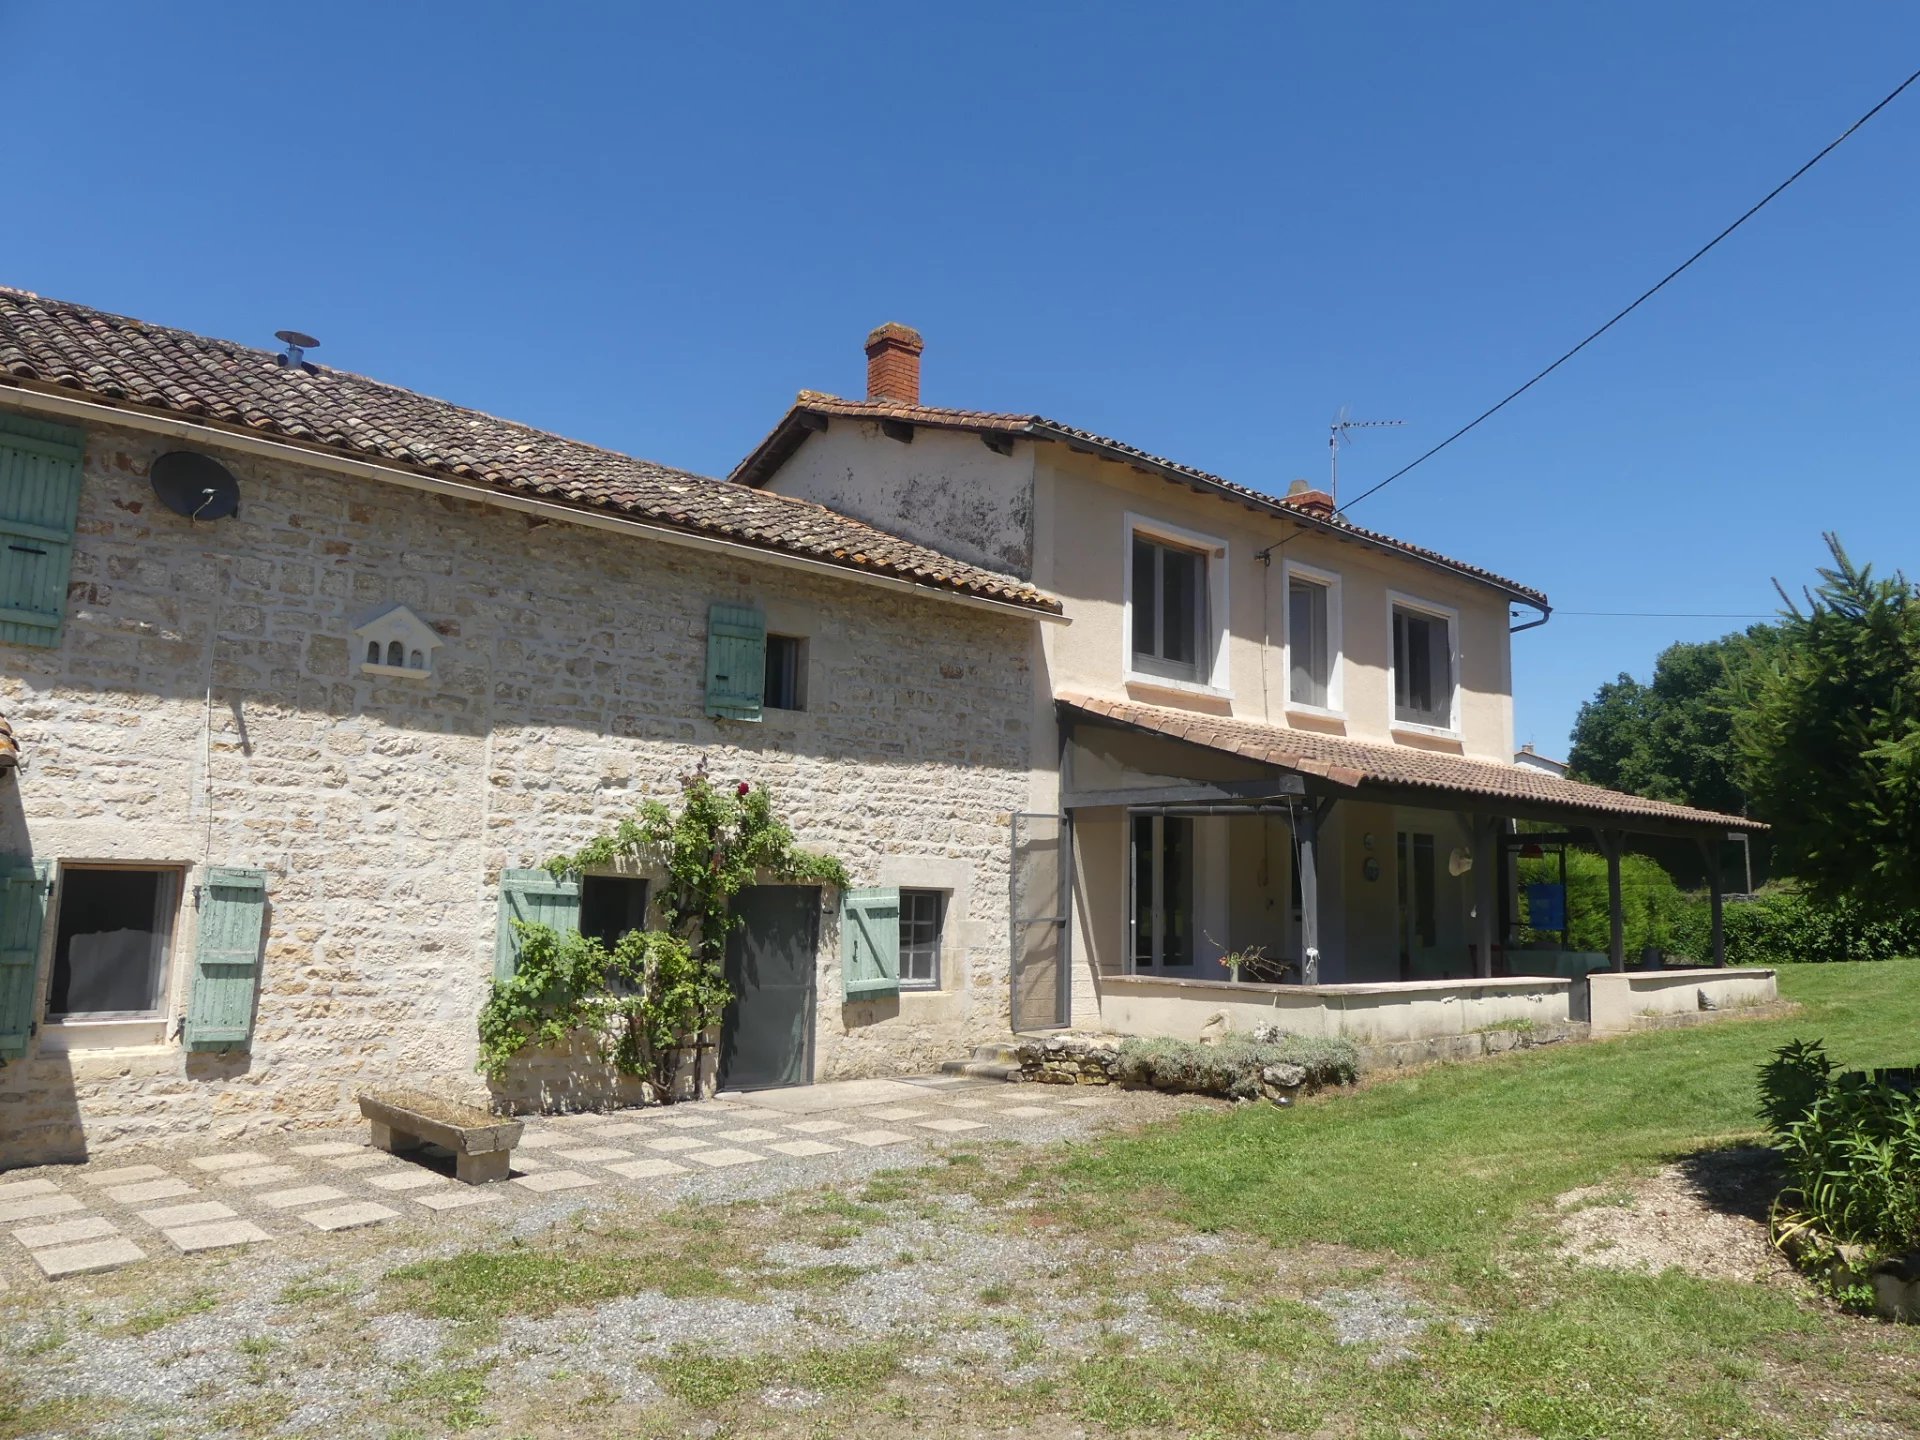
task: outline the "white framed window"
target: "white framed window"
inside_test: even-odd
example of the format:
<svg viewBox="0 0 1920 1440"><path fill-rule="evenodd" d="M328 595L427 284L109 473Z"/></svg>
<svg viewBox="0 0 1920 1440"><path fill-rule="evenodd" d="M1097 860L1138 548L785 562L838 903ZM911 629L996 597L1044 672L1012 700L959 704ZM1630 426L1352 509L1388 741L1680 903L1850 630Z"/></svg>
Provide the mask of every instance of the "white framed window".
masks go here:
<svg viewBox="0 0 1920 1440"><path fill-rule="evenodd" d="M1459 682L1458 611L1393 593L1389 593L1392 721L1396 726L1455 736L1459 728Z"/></svg>
<svg viewBox="0 0 1920 1440"><path fill-rule="evenodd" d="M920 889L900 889L900 920L899 982L902 989L939 989L942 982L942 953L948 895L943 891Z"/></svg>
<svg viewBox="0 0 1920 1440"><path fill-rule="evenodd" d="M1227 542L1131 514L1126 517L1123 564L1125 672L1129 680L1224 693L1227 688Z"/></svg>
<svg viewBox="0 0 1920 1440"><path fill-rule="evenodd" d="M1135 973L1154 973L1171 969L1191 969L1196 959L1195 827L1193 818L1131 811L1129 869L1131 948L1131 967Z"/></svg>
<svg viewBox="0 0 1920 1440"><path fill-rule="evenodd" d="M1328 715L1344 715L1344 652L1340 579L1335 574L1289 560L1282 563L1286 598L1284 657L1288 707Z"/></svg>
<svg viewBox="0 0 1920 1440"><path fill-rule="evenodd" d="M61 864L55 917L55 941L45 1013L55 1044L153 1045L165 1039L172 984L172 949L184 873L179 867Z"/></svg>

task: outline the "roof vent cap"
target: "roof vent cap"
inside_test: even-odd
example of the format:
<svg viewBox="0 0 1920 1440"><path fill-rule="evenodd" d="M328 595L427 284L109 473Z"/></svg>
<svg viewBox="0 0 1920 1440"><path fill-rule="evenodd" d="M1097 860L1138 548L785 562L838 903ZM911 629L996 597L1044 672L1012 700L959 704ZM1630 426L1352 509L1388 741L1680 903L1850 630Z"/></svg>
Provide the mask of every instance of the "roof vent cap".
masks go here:
<svg viewBox="0 0 1920 1440"><path fill-rule="evenodd" d="M304 366L304 352L308 349L317 347L320 342L315 338L300 331L289 329L283 329L275 332L275 337L285 344L286 350L277 358L282 367L299 368Z"/></svg>

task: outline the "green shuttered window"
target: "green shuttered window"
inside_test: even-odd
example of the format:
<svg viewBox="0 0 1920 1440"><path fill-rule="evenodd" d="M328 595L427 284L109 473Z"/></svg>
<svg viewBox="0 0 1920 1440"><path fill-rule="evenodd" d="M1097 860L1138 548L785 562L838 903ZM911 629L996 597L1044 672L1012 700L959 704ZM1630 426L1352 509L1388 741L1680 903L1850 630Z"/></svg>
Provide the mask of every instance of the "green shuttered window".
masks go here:
<svg viewBox="0 0 1920 1440"><path fill-rule="evenodd" d="M898 996L900 989L900 893L896 887L853 889L843 893L841 923L841 957L845 998L850 1001Z"/></svg>
<svg viewBox="0 0 1920 1440"><path fill-rule="evenodd" d="M200 898L199 934L184 1037L189 1049L240 1049L251 1039L256 997L259 989L266 894L265 873L257 869L217 868L209 870Z"/></svg>
<svg viewBox="0 0 1920 1440"><path fill-rule="evenodd" d="M82 436L66 427L0 414L0 642L53 647L58 642L65 612L81 481Z"/></svg>
<svg viewBox="0 0 1920 1440"><path fill-rule="evenodd" d="M714 602L709 613L706 701L707 715L754 722L761 719L766 665L766 631L764 617L753 607Z"/></svg>
<svg viewBox="0 0 1920 1440"><path fill-rule="evenodd" d="M499 902L494 977L501 980L510 979L516 971L522 939L512 923L542 924L559 933L576 932L580 927L580 885L576 882L555 880L548 871L509 869L502 873Z"/></svg>
<svg viewBox="0 0 1920 1440"><path fill-rule="evenodd" d="M23 1057L35 1018L40 946L47 906L50 866L45 862L34 864L17 859L0 859L0 1061Z"/></svg>

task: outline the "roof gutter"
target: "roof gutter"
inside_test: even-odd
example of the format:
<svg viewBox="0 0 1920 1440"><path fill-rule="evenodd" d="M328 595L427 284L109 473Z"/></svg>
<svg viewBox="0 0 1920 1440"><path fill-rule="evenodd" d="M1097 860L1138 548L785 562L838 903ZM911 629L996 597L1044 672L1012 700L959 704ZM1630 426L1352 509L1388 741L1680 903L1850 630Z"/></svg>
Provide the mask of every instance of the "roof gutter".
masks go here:
<svg viewBox="0 0 1920 1440"><path fill-rule="evenodd" d="M597 529L853 581L952 603L1057 624L1070 623L1064 615L1034 606L994 599L742 543L345 456L333 451L270 439L219 424L76 398L69 394L32 387L11 376L0 376L4 392L37 412L185 439L208 439L227 448L278 461L303 464L358 478L378 481Z"/></svg>
<svg viewBox="0 0 1920 1440"><path fill-rule="evenodd" d="M1519 625L1510 626L1509 633L1511 635L1546 625L1551 616L1552 609L1550 605L1529 600L1521 602L1533 606L1540 611L1538 618Z"/></svg>

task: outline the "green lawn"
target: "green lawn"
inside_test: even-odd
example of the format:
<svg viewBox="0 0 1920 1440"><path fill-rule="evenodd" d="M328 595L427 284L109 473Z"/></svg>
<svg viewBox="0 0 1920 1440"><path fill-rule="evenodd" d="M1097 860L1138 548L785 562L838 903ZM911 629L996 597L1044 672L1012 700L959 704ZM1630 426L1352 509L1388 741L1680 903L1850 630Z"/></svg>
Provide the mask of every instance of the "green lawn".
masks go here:
<svg viewBox="0 0 1920 1440"><path fill-rule="evenodd" d="M1280 1113L1257 1108L1210 1114L1094 1147L1067 1163L1054 1194L1087 1225L1128 1224L1148 1212L1186 1227L1256 1236L1280 1248L1325 1243L1354 1247L1418 1277L1430 1296L1489 1321L1473 1335L1452 1330L1422 1343L1420 1365L1347 1380L1342 1398L1361 1434L1596 1436L1859 1435L1920 1434L1920 1345L1913 1330L1834 1314L1798 1288L1595 1271L1556 1261L1526 1222L1565 1190L1632 1177L1689 1154L1758 1140L1754 1071L1772 1048L1795 1036L1822 1037L1842 1067L1913 1063L1920 1058L1920 960L1782 969L1782 992L1803 1008L1784 1019L1727 1023L1514 1055L1495 1062L1439 1067Z"/></svg>

